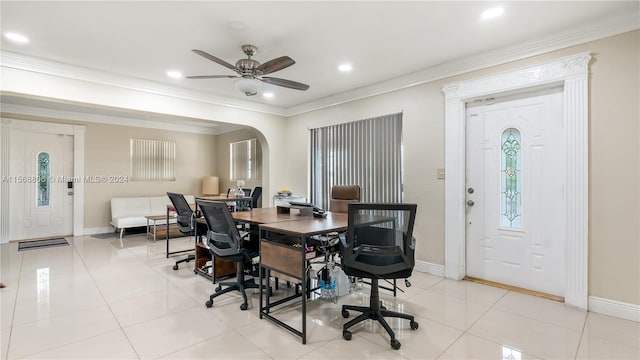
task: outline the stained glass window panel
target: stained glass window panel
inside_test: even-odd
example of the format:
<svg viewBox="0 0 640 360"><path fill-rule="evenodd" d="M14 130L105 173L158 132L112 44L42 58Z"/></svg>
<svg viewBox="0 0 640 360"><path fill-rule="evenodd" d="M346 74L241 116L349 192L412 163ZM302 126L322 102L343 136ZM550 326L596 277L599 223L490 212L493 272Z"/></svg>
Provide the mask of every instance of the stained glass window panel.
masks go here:
<svg viewBox="0 0 640 360"><path fill-rule="evenodd" d="M50 156L47 152L42 152L37 155L37 169L38 173L36 191L37 206L40 207L49 206L50 200Z"/></svg>
<svg viewBox="0 0 640 360"><path fill-rule="evenodd" d="M502 156L501 167L501 226L513 228L517 228L521 227L521 184L522 180L521 173L521 136L520 131L514 128L509 128L502 133L501 140L501 152Z"/></svg>

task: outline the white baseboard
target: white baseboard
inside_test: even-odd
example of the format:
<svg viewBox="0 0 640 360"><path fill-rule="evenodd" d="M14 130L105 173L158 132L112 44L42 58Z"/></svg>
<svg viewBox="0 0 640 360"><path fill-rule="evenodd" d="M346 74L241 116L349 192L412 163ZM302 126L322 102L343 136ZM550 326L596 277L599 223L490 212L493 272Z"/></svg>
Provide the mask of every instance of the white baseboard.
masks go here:
<svg viewBox="0 0 640 360"><path fill-rule="evenodd" d="M588 296L588 311L594 312L634 321L640 322L640 305L627 303L609 299L592 296Z"/></svg>
<svg viewBox="0 0 640 360"><path fill-rule="evenodd" d="M418 271L441 277L445 277L445 266L424 261L416 260L414 270Z"/></svg>
<svg viewBox="0 0 640 360"><path fill-rule="evenodd" d="M109 226L105 227L100 227L84 228L84 235L88 235L99 234L105 233L114 232L114 228L112 226Z"/></svg>

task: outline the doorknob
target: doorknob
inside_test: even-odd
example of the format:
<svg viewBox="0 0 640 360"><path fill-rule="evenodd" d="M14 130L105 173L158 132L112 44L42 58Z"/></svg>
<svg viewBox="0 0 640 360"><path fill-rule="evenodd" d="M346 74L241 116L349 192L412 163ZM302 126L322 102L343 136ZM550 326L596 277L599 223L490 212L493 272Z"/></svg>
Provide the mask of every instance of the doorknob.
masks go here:
<svg viewBox="0 0 640 360"><path fill-rule="evenodd" d="M468 200L466 203L467 205L471 207L472 206L474 206L474 201L472 200Z"/></svg>

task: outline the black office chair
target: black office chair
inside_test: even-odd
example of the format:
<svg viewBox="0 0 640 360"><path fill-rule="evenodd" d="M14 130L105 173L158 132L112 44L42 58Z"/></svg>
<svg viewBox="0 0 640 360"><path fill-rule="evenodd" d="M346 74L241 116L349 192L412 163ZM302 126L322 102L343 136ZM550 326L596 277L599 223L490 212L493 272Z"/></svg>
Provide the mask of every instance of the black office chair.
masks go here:
<svg viewBox="0 0 640 360"><path fill-rule="evenodd" d="M172 203L177 215L177 225L180 232L186 236L195 236L198 238L206 233L207 229L205 224L201 223L196 223L194 213L185 198L183 194L167 192L167 194ZM185 258L176 262L172 270L178 270L180 263L187 262L195 259L195 254L190 254Z"/></svg>
<svg viewBox="0 0 640 360"><path fill-rule="evenodd" d="M415 264L414 252L415 248L415 240L412 235L417 204L350 203L348 207L348 227L346 239L342 238L341 267L347 275L371 279L371 286L370 303L368 307L349 305L342 305L342 317L347 318L350 310L363 313L343 325L343 339L351 340L352 334L348 329L356 324L368 319L377 320L385 329L391 337L391 347L398 350L401 345L384 317L396 317L410 320L410 326L412 330L416 330L419 324L414 320L414 316L391 311L382 306L379 295L378 279L389 279L408 278L411 274Z"/></svg>
<svg viewBox="0 0 640 360"><path fill-rule="evenodd" d="M251 194L252 200L252 208L257 208L258 206L258 202L261 196L262 192L262 187L258 186L257 187L256 186Z"/></svg>
<svg viewBox="0 0 640 360"><path fill-rule="evenodd" d="M251 259L259 255L259 248L253 244L252 248L244 247L252 243L244 240L248 233L241 235L238 230L229 210L225 202L206 201L202 200L196 200L198 206L201 210L208 226L207 239L210 252L213 256L237 263L237 276L235 282L221 282L205 304L209 309L213 304L213 299L221 295L231 291L240 291L243 298L243 302L239 308L245 311L248 307L248 302L245 289L250 288L259 288L259 285L255 283L254 279L245 280L245 263L250 263ZM223 289L223 285L228 287Z"/></svg>

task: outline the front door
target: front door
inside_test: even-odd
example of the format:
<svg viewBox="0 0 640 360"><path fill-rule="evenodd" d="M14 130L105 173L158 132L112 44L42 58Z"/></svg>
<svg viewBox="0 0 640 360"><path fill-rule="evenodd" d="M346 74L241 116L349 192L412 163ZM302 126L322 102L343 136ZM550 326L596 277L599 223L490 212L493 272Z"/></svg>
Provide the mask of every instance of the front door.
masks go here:
<svg viewBox="0 0 640 360"><path fill-rule="evenodd" d="M73 135L50 134L13 130L11 134L10 145L10 202L12 208L10 212L10 240L16 240L55 237L73 234L73 190L68 183L73 174Z"/></svg>
<svg viewBox="0 0 640 360"><path fill-rule="evenodd" d="M470 276L564 297L565 281L565 210L564 192L566 160L563 140L562 89L552 89L502 99L496 98L467 105L466 150L467 177L466 198L467 203L466 230L466 274Z"/></svg>

